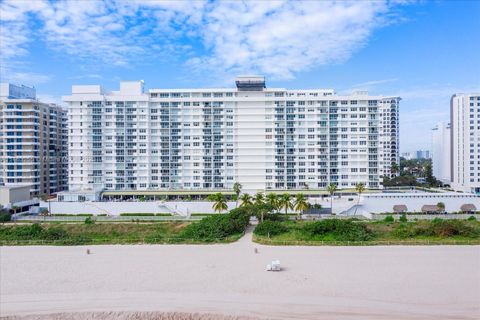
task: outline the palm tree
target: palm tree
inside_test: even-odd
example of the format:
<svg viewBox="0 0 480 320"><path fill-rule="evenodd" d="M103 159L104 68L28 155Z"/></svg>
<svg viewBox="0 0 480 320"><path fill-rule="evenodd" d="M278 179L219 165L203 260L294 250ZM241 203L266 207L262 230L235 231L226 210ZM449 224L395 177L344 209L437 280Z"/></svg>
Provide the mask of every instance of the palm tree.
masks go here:
<svg viewBox="0 0 480 320"><path fill-rule="evenodd" d="M236 196L236 208L238 205L238 199L239 199L242 188L242 186L239 182L235 182L233 186L233 191L235 192Z"/></svg>
<svg viewBox="0 0 480 320"><path fill-rule="evenodd" d="M441 212L445 212L445 204L443 202L439 202L438 201L437 206L440 210Z"/></svg>
<svg viewBox="0 0 480 320"><path fill-rule="evenodd" d="M254 199L254 204L257 206L259 206L265 203L265 198L263 193L259 192L255 194Z"/></svg>
<svg viewBox="0 0 480 320"><path fill-rule="evenodd" d="M336 184L332 183L330 183L327 188L328 193L329 192L331 200L331 212L333 215L333 196L337 189L337 188Z"/></svg>
<svg viewBox="0 0 480 320"><path fill-rule="evenodd" d="M252 198L249 194L245 193L240 196L240 200L241 202L240 207L251 205L252 205Z"/></svg>
<svg viewBox="0 0 480 320"><path fill-rule="evenodd" d="M279 200L279 208L285 209L285 215L288 215L288 210L291 209L289 210L293 209L293 206L291 202L292 197L291 196L289 193L286 193L282 194Z"/></svg>
<svg viewBox="0 0 480 320"><path fill-rule="evenodd" d="M274 193L268 193L266 197L266 203L269 204L276 212L279 208L279 197Z"/></svg>
<svg viewBox="0 0 480 320"><path fill-rule="evenodd" d="M391 165L391 174L392 176L396 176L399 171L399 168L397 163L396 162L392 162Z"/></svg>
<svg viewBox="0 0 480 320"><path fill-rule="evenodd" d="M310 205L306 198L304 194L300 193L298 193L295 197L294 206L295 204L294 208L297 212L298 213L298 217L301 218L301 213L302 213L310 207Z"/></svg>
<svg viewBox="0 0 480 320"><path fill-rule="evenodd" d="M19 207L14 205L11 207L11 209L13 212L13 214L16 214L18 209L19 209Z"/></svg>
<svg viewBox="0 0 480 320"><path fill-rule="evenodd" d="M214 201L214 203L212 207L216 213L217 212L220 213L228 209L228 207L225 195L221 193L217 193L209 196L209 200L212 201Z"/></svg>
<svg viewBox="0 0 480 320"><path fill-rule="evenodd" d="M361 195L365 190L365 185L362 183L357 183L355 187L356 190L358 194L357 207L356 205L354 214L355 216L358 208L358 207Z"/></svg>

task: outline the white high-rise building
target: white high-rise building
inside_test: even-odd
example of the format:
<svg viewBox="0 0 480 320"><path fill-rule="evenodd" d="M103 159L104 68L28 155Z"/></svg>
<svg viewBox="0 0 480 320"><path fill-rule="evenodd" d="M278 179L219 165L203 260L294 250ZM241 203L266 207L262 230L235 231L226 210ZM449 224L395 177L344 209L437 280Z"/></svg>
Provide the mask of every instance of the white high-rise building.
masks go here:
<svg viewBox="0 0 480 320"><path fill-rule="evenodd" d="M467 192L480 193L480 93L472 94L456 94L451 97L451 157L452 187L456 190Z"/></svg>
<svg viewBox="0 0 480 320"><path fill-rule="evenodd" d="M265 87L265 78L256 76L237 77L236 88L208 89L151 89L145 93L142 82L121 82L119 91L106 92L99 85L73 86L71 95L63 98L69 106L69 187L71 191L86 190L213 189L231 189L235 182L240 182L245 190L324 188L330 183L335 183L340 188L351 188L362 182L369 188L381 188L382 175L391 175L391 163L399 163L399 97L371 96L366 92L356 92L348 96L337 95L333 90L292 90Z"/></svg>
<svg viewBox="0 0 480 320"><path fill-rule="evenodd" d="M30 192L33 197L43 194L53 194L67 189L67 119L66 110L54 104L43 103L37 100L34 88L3 83L0 86L0 182L7 186L16 186L21 185L30 186Z"/></svg>
<svg viewBox="0 0 480 320"><path fill-rule="evenodd" d="M432 164L433 174L437 179L446 184L451 184L451 127L449 123L439 122L436 127L432 129Z"/></svg>

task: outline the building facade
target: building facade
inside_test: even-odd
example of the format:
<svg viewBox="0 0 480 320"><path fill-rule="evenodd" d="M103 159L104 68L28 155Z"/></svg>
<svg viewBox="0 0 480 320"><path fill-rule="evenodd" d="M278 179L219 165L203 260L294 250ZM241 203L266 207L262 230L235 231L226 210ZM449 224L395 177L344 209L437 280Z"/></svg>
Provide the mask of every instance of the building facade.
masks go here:
<svg viewBox="0 0 480 320"><path fill-rule="evenodd" d="M439 122L436 127L432 129L432 163L433 175L444 184L451 184L451 127L449 123Z"/></svg>
<svg viewBox="0 0 480 320"><path fill-rule="evenodd" d="M411 152L407 152L401 153L401 157L405 158L406 160L421 159L431 159L432 157L432 153L428 150L416 150L418 151Z"/></svg>
<svg viewBox="0 0 480 320"><path fill-rule="evenodd" d="M451 97L451 176L452 186L455 190L467 192L480 193L480 93L475 94L456 94Z"/></svg>
<svg viewBox="0 0 480 320"><path fill-rule="evenodd" d="M238 77L235 88L213 89L151 89L145 93L142 82L121 82L119 91L106 92L99 86L73 86L71 95L63 97L69 108L69 190L225 189L231 189L235 182L240 182L245 190L324 188L330 183L335 183L340 188L351 188L362 182L369 188L381 188L382 175L391 175L391 163L399 163L399 97L370 96L365 92L357 92L349 96L336 95L333 90L293 90L266 88L264 77Z"/></svg>
<svg viewBox="0 0 480 320"><path fill-rule="evenodd" d="M55 193L66 189L68 185L67 172L68 167L67 148L67 111L56 105L44 103L36 100L34 88L9 84L2 84L2 93L0 100L0 182L6 186L23 185L29 185L32 196Z"/></svg>

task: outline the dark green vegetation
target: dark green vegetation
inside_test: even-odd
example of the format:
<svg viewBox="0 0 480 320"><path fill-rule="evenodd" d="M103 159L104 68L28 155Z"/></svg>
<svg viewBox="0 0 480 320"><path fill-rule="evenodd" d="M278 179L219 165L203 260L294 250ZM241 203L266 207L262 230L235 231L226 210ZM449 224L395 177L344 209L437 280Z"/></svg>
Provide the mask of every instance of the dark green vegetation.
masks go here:
<svg viewBox="0 0 480 320"><path fill-rule="evenodd" d="M156 213L158 214L152 213L121 213L120 216L136 217L137 216L171 216L171 214L167 213Z"/></svg>
<svg viewBox="0 0 480 320"><path fill-rule="evenodd" d="M443 184L433 176L432 169L432 164L431 159L415 159L407 160L404 158L400 158L400 166L399 170L391 170L396 172L391 173L400 173L400 175L392 178L385 176L383 179L383 185L387 187L409 186L430 187L438 187ZM425 183L421 183L417 181L417 178L421 178L425 179Z"/></svg>
<svg viewBox="0 0 480 320"><path fill-rule="evenodd" d="M96 244L116 244L139 243L171 243L188 241L180 236L187 223L173 222L166 223L147 223L143 224L121 223L96 223L68 224L64 223L52 224L32 224L0 226L0 243L7 245L20 245L25 244L29 245L42 244L71 245Z"/></svg>
<svg viewBox="0 0 480 320"><path fill-rule="evenodd" d="M187 226L182 232L183 237L196 240L209 242L229 237L237 238L241 236L245 230L249 222L250 217L254 214L255 208L254 206L244 206L244 207L233 209L227 214L210 215L197 222L195 222Z"/></svg>
<svg viewBox="0 0 480 320"><path fill-rule="evenodd" d="M0 223L5 222L7 222L11 220L11 213L5 210L1 210L0 213Z"/></svg>
<svg viewBox="0 0 480 320"><path fill-rule="evenodd" d="M74 216L83 216L87 217L89 216L93 216L93 214L84 213L82 214L51 214L51 216L67 217ZM107 214L103 215L106 216L106 215Z"/></svg>
<svg viewBox="0 0 480 320"><path fill-rule="evenodd" d="M256 227L254 231L255 235L264 236L269 237L278 235L287 232L288 230L287 226L282 223L280 223L277 221L265 220L265 221L261 223Z"/></svg>
<svg viewBox="0 0 480 320"><path fill-rule="evenodd" d="M256 241L260 243L284 245L282 244L293 244L297 245L306 244L312 245L319 244L398 244L405 243L412 244L459 243L480 244L480 223L475 220L449 220L435 219L431 221L395 222L388 217L387 221L368 222L349 219L327 219L313 222L299 221L267 221L260 223L254 232Z"/></svg>
<svg viewBox="0 0 480 320"><path fill-rule="evenodd" d="M92 217L87 216L83 224L57 223L31 224L19 225L6 225L0 227L0 244L9 245L28 245L43 244L66 245L107 244L146 243L150 244L161 243L197 243L230 242L237 240L243 233L254 211L254 207L245 207L232 210L227 214L209 216L198 222L168 222L146 223L96 223Z"/></svg>
<svg viewBox="0 0 480 320"><path fill-rule="evenodd" d="M196 223L181 222L135 223L94 223L88 216L84 223L76 224L59 223L14 225L0 226L0 244L7 245L39 245L43 244L64 245L111 244L126 244L145 243L149 244L164 243L194 243L227 242L235 241L241 236L246 225L245 220L239 217L235 218L231 214L210 216Z"/></svg>

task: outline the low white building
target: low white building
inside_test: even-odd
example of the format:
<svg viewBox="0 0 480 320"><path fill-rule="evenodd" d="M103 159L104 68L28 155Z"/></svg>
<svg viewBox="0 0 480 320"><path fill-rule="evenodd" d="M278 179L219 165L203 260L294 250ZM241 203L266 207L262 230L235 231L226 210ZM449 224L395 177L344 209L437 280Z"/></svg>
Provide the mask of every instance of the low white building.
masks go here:
<svg viewBox="0 0 480 320"><path fill-rule="evenodd" d="M480 210L480 197L469 193L435 193L420 192L416 193L390 193L364 194L357 207L356 201L351 207L340 213L342 214L352 215L356 212L357 215L361 215L387 213L392 213L396 211L394 207L398 207L402 206L404 212L420 212L425 211L424 206L435 206L441 202L445 205L444 211L448 213L464 211L467 204L469 208L475 207L472 211Z"/></svg>
<svg viewBox="0 0 480 320"><path fill-rule="evenodd" d="M0 186L0 206L6 209L15 209L16 212L27 212L33 206L39 203L38 199L31 199L30 192L31 185L14 185L12 186Z"/></svg>

